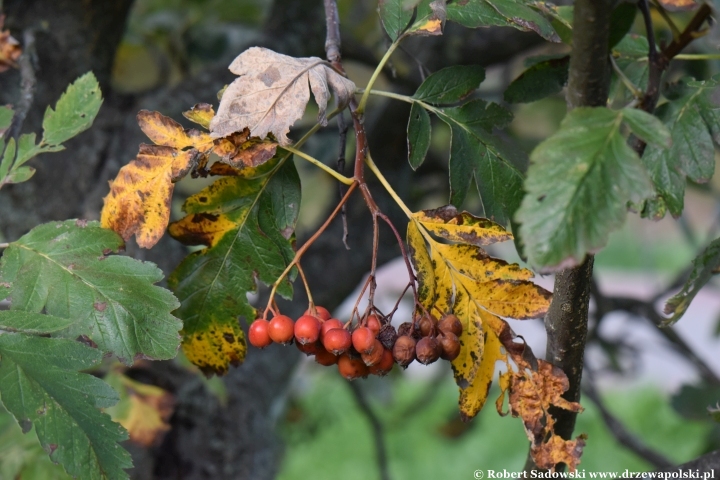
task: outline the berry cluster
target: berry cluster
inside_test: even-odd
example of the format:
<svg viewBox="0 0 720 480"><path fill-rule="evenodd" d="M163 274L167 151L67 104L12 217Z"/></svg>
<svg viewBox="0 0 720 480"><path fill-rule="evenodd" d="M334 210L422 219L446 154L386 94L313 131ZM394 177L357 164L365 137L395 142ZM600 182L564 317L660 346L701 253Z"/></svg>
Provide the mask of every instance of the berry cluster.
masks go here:
<svg viewBox="0 0 720 480"><path fill-rule="evenodd" d="M460 353L460 343L458 338L462 332L462 324L454 314L445 314L439 322L429 314L422 315L411 322L402 323L397 332L387 319L370 313L357 326L345 325L339 320L332 317L324 307L315 307L315 311L307 310L296 322L286 315L276 315L269 321L261 318L254 321L249 330L249 341L254 347L263 348L274 342L287 345L294 342L299 350L308 355L314 355L317 363L326 366L337 365L342 376L350 380L361 377L365 378L370 374L383 376L389 373L395 362L405 369L415 359L426 365L434 362L439 358L450 361L454 360Z"/></svg>

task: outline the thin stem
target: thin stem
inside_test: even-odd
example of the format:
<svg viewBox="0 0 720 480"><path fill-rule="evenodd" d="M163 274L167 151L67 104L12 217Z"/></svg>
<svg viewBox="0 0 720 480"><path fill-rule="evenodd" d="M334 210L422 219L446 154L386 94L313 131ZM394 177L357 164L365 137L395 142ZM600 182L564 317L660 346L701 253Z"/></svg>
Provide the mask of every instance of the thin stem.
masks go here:
<svg viewBox="0 0 720 480"><path fill-rule="evenodd" d="M612 55L610 55L610 59L613 69L627 89L631 92L636 99L642 98L643 93L624 73L619 67L616 62Z"/></svg>
<svg viewBox="0 0 720 480"><path fill-rule="evenodd" d="M329 167L313 157L295 148L288 146L282 147L286 150L307 161L320 168L335 178L342 183L348 185L352 184L354 180L343 175L342 175L335 170Z"/></svg>
<svg viewBox="0 0 720 480"><path fill-rule="evenodd" d="M682 60L720 60L720 54L677 54L673 59Z"/></svg>
<svg viewBox="0 0 720 480"><path fill-rule="evenodd" d="M363 114L369 95L369 93L382 70L392 54L399 45L404 36L401 35L399 38L392 43L383 57L377 66L367 85L356 110L357 114Z"/></svg>
<svg viewBox="0 0 720 480"><path fill-rule="evenodd" d="M297 263L296 266L298 270L300 276L305 288L307 297L308 297L308 301L310 305L314 305L314 303L309 285L309 284L306 277L304 273L304 271L299 263Z"/></svg>
<svg viewBox="0 0 720 480"><path fill-rule="evenodd" d="M305 243L296 253L293 259L274 283L269 296L268 304L268 308L265 313L263 318L267 316L267 311L271 306L278 287L294 266L298 264L302 256L314 242L328 227L332 221L350 197L353 192L358 185L358 183L352 183L345 195L341 200L336 207L323 224Z"/></svg>
<svg viewBox="0 0 720 480"><path fill-rule="evenodd" d="M382 174L374 162L369 154L365 158L366 163L372 172L373 172L389 194L403 211L407 216L408 218L412 219L412 212L397 194L389 183Z"/></svg>

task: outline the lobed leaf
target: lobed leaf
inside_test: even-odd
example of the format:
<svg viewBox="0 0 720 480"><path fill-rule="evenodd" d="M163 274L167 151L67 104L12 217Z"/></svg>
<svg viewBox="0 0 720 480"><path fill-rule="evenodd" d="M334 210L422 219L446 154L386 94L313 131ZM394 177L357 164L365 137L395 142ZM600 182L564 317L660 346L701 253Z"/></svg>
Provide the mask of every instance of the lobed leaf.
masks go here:
<svg viewBox="0 0 720 480"><path fill-rule="evenodd" d="M413 218L422 225L430 232L447 240L479 246L489 245L508 240L513 238L512 234L508 232L500 225L488 219L475 216L466 211L460 212L451 204L437 209L425 210L413 214Z"/></svg>
<svg viewBox="0 0 720 480"><path fill-rule="evenodd" d="M56 331L55 335L74 339L81 335L95 343L102 352L112 352L128 365L138 356L154 359L169 359L176 355L179 339L180 321L170 314L179 304L169 291L154 285L162 279L162 272L153 264L119 256L105 256L123 246L121 239L112 231L100 228L98 222L71 221L53 222L38 226L9 246L0 260L0 281L10 285L8 294L11 302L11 310L32 313L44 312L53 316L73 320L67 329Z"/></svg>
<svg viewBox="0 0 720 480"><path fill-rule="evenodd" d="M227 371L230 364L236 365L242 362L246 348L244 335L238 324L239 314L248 319L255 319L255 310L248 301L246 293L256 291L255 278L270 285L279 277L294 256L292 246L293 234L300 203L299 178L293 164L289 162L277 165L272 172L256 178L234 177L221 178L212 185L189 198L183 207L188 216L170 225L169 232L174 238L191 245L204 245L208 247L190 255L181 263L168 280L181 302L177 315L184 320L182 348L189 359L205 371L221 374ZM292 293L291 284L286 280L277 291L288 298Z"/></svg>
<svg viewBox="0 0 720 480"><path fill-rule="evenodd" d="M647 173L635 152L628 146L620 128L624 119L624 111L615 112L603 107L573 109L564 119L558 132L537 146L531 155L531 164L525 184L526 195L516 216L529 262L544 270L566 267L581 262L587 253L603 247L611 231L622 225L626 215L628 202L642 200L652 195L653 191Z"/></svg>
<svg viewBox="0 0 720 480"><path fill-rule="evenodd" d="M18 332L30 334L45 334L52 333L66 329L77 322L77 319L57 317L52 315L15 310L2 310L0 313L0 330L12 332Z"/></svg>
<svg viewBox="0 0 720 480"><path fill-rule="evenodd" d="M518 0L467 0L460 2L453 2L447 5L447 20L456 22L470 28L494 26L508 26L524 31L534 31L546 40L553 42L560 42L560 38L549 21L535 10L529 7L526 1Z"/></svg>
<svg viewBox="0 0 720 480"><path fill-rule="evenodd" d="M670 131L672 142L670 149L657 146L648 146L642 159L650 174L659 196L673 216L678 217L683 211L686 178L698 183L705 183L713 176L715 168L715 146L720 140L720 76L703 82L689 81L668 93L672 100L660 106L656 113Z"/></svg>
<svg viewBox="0 0 720 480"><path fill-rule="evenodd" d="M717 273L720 266L720 239L716 239L709 244L693 261L693 267L680 292L668 299L664 309L664 314L669 314L672 316L665 320L662 325L666 326L674 324L684 315L693 299L706 283Z"/></svg>
<svg viewBox="0 0 720 480"><path fill-rule="evenodd" d="M94 376L77 372L97 365L102 357L102 352L72 340L39 337L20 334L7 333L0 335L0 392L4 404L27 433L33 425L40 442L53 461L61 463L67 472L75 477L92 480L97 479L124 479L129 478L124 469L132 467L130 455L116 443L128 437L123 429L97 408L109 407L118 401L117 395L110 386Z"/></svg>
<svg viewBox="0 0 720 480"><path fill-rule="evenodd" d="M50 145L59 145L90 127L101 106L103 99L97 79L92 72L88 72L77 79L74 83L70 84L57 103L54 111L50 106L46 109L43 120L43 142Z"/></svg>
<svg viewBox="0 0 720 480"><path fill-rule="evenodd" d="M310 97L309 86L319 107L318 121L326 124L325 115L331 92L335 94L339 107L344 107L355 93L355 84L335 71L323 60L317 57L295 58L280 54L264 48L252 47L241 54L231 63L229 70L240 77L228 86L223 95L217 113L210 122L210 130L213 138L224 137L248 128L250 136L264 138L272 134L282 146L291 143L287 135L292 124L302 116Z"/></svg>

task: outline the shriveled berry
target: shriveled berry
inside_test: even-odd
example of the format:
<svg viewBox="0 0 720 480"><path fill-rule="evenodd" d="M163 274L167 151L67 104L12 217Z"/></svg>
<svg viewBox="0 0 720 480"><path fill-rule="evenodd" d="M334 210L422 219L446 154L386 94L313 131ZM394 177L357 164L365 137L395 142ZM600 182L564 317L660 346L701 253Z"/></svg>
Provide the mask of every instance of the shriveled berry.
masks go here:
<svg viewBox="0 0 720 480"><path fill-rule="evenodd" d="M276 315L269 323L268 333L270 337L274 342L286 344L292 341L294 333L294 323L292 319L284 315Z"/></svg>
<svg viewBox="0 0 720 480"><path fill-rule="evenodd" d="M352 345L360 354L371 353L375 343L375 334L369 327L357 327L352 334Z"/></svg>
<svg viewBox="0 0 720 480"><path fill-rule="evenodd" d="M304 353L309 356L317 354L318 347L324 349L319 341L304 344L298 341L295 343L299 351Z"/></svg>
<svg viewBox="0 0 720 480"><path fill-rule="evenodd" d="M384 349L383 345L381 344L379 340L374 340L374 344L372 348L369 353L362 353L361 356L363 361L367 366L371 366L376 364L381 361Z"/></svg>
<svg viewBox="0 0 720 480"><path fill-rule="evenodd" d="M412 337L405 335L398 337L393 348L393 357L399 365L405 367L411 363L415 358L415 353L416 342Z"/></svg>
<svg viewBox="0 0 720 480"><path fill-rule="evenodd" d="M387 349L383 349L383 354L381 360L377 363L369 367L370 373L374 375L383 376L387 375L391 370L395 362L391 351Z"/></svg>
<svg viewBox="0 0 720 480"><path fill-rule="evenodd" d="M329 311L325 308L321 306L315 306L315 311L316 315L321 321L325 321L331 319L331 315ZM313 315L310 308L304 312L304 315Z"/></svg>
<svg viewBox="0 0 720 480"><path fill-rule="evenodd" d="M323 338L323 345L328 351L336 355L340 355L352 346L352 338L350 333L346 330L342 328L335 328L326 332Z"/></svg>
<svg viewBox="0 0 720 480"><path fill-rule="evenodd" d="M438 324L438 329L443 332L452 333L459 338L462 333L463 327L458 317L453 314L447 314L442 317Z"/></svg>
<svg viewBox="0 0 720 480"><path fill-rule="evenodd" d="M413 334L413 326L411 322L403 322L398 328L398 336L412 336Z"/></svg>
<svg viewBox="0 0 720 480"><path fill-rule="evenodd" d="M436 362L440 355L440 350L438 342L434 337L424 337L419 341L417 342L416 351L417 360L425 365Z"/></svg>
<svg viewBox="0 0 720 480"><path fill-rule="evenodd" d="M435 329L436 321L434 318L427 314L424 314L417 323L418 328L420 332L421 336L426 337L433 334Z"/></svg>
<svg viewBox="0 0 720 480"><path fill-rule="evenodd" d="M382 327L382 323L376 314L371 314L367 316L366 326L377 336L380 331Z"/></svg>
<svg viewBox="0 0 720 480"><path fill-rule="evenodd" d="M315 317L310 315L303 315L295 322L294 329L294 335L297 341L302 344L313 343L319 339L321 325L319 320Z"/></svg>
<svg viewBox="0 0 720 480"><path fill-rule="evenodd" d="M262 319L256 319L251 325L248 332L249 341L254 346L258 348L263 348L271 344L272 340L269 335L268 328L269 330L269 321Z"/></svg>
<svg viewBox="0 0 720 480"><path fill-rule="evenodd" d="M364 364L362 360L356 358L352 358L345 353L338 358L338 370L343 377L349 380L353 380L362 377L366 377L369 373L368 367Z"/></svg>
<svg viewBox="0 0 720 480"><path fill-rule="evenodd" d="M323 322L321 326L321 333L320 338L323 339L327 331L332 329L337 328L343 329L343 325L339 319L330 319Z"/></svg>
<svg viewBox="0 0 720 480"><path fill-rule="evenodd" d="M376 337L383 345L387 349L391 351L398 337L398 335L394 327L388 323L383 325Z"/></svg>
<svg viewBox="0 0 720 480"><path fill-rule="evenodd" d="M326 350L322 345L318 345L316 349L315 356L315 361L319 364L325 366L330 366L336 364L338 360L338 357L331 353Z"/></svg>
<svg viewBox="0 0 720 480"><path fill-rule="evenodd" d="M458 357L460 353L461 346L458 338L455 334L448 332L443 332L443 334L438 338L442 351L439 357L445 360L451 361Z"/></svg>

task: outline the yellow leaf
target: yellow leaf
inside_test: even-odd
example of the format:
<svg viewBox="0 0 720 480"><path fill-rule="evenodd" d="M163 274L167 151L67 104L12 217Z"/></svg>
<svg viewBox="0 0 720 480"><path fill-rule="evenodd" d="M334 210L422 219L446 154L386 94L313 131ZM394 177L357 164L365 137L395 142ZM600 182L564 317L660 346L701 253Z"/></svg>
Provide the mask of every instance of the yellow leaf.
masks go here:
<svg viewBox="0 0 720 480"><path fill-rule="evenodd" d="M168 421L174 411L174 400L173 395L159 387L134 381L120 373L112 372L113 378L105 377L119 391L121 399L119 403L108 410L114 420L120 423L128 432L131 441L145 447L149 447L158 444L164 435L170 428Z"/></svg>
<svg viewBox="0 0 720 480"><path fill-rule="evenodd" d="M454 206L448 205L437 209L421 211L413 214L413 218L419 222L429 231L433 234L451 241L480 246L492 244L512 239L512 234L508 232L500 225L488 219L474 216L468 212L464 211L460 213Z"/></svg>
<svg viewBox="0 0 720 480"><path fill-rule="evenodd" d="M200 103L193 106L191 110L183 112L183 116L194 123L201 125L204 129L209 129L210 122L215 114L213 107L209 104L205 103Z"/></svg>
<svg viewBox="0 0 720 480"><path fill-rule="evenodd" d="M183 177L197 161L198 152L194 149L179 152L175 147L141 144L137 158L121 169L115 180L110 182L110 192L104 199L105 204L101 214L101 223L104 228L110 228L127 240L135 234L139 246L149 248L156 244L163 235L169 220L170 205L174 182Z"/></svg>
<svg viewBox="0 0 720 480"><path fill-rule="evenodd" d="M409 248L409 252L418 280L418 294L420 302L427 308L431 308L434 302L435 292L435 275L432 262L428 253L426 245L418 226L415 221L409 221L407 229L407 241Z"/></svg>
<svg viewBox="0 0 720 480"><path fill-rule="evenodd" d="M207 374L212 373L223 373L227 371L228 365L239 366L244 359L247 347L243 333L239 326L237 321L229 322L223 320L211 319L200 329L189 335L183 332L182 350L190 361Z"/></svg>
<svg viewBox="0 0 720 480"><path fill-rule="evenodd" d="M155 144L180 149L193 145L193 141L187 134L181 125L170 118L159 113L146 110L140 110L137 115L137 120L141 129Z"/></svg>

